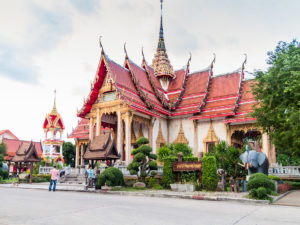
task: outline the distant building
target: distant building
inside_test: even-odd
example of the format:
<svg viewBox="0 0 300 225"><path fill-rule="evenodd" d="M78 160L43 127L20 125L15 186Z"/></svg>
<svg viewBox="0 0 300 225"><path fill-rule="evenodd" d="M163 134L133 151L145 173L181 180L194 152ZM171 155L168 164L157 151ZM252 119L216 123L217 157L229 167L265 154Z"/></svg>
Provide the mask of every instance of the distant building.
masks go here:
<svg viewBox="0 0 300 225"><path fill-rule="evenodd" d="M45 121L44 119L43 127L45 135L45 138L43 142L43 158L45 158L54 159L59 157L61 158L63 157L62 152L62 146L63 144L62 135L65 128L61 115L57 112L56 105L56 96L54 99L54 103L53 108L51 112L45 116Z"/></svg>
<svg viewBox="0 0 300 225"><path fill-rule="evenodd" d="M0 141L1 143L3 139L8 139L19 140L11 131L7 129L8 130L0 130Z"/></svg>

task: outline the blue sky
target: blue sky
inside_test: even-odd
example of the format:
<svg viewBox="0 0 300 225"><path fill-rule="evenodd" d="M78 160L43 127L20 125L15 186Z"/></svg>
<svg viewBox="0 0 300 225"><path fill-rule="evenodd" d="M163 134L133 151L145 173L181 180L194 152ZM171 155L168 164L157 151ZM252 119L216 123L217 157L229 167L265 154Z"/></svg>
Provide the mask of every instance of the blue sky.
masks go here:
<svg viewBox="0 0 300 225"><path fill-rule="evenodd" d="M93 79L100 55L98 37L102 35L106 53L118 63L123 64L124 59L123 44L127 42L127 50L130 58L140 65L141 59L141 50L143 46L148 63L151 63L157 43L158 38L160 10L159 5L159 0L80 0L49 0L45 1L33 0L0 1L0 95L2 104L5 108L0 119L1 129L9 129L22 139L31 139L38 140L43 137L42 124L45 114L49 112L52 106L53 98L53 90L57 88L58 102L58 110L62 115L67 128L65 135L77 124L76 109L81 107L83 97L88 95L90 80ZM240 67L244 59L244 53L248 53L248 62L246 68L249 72L259 69L266 69L267 51L273 50L279 41L285 41L289 42L293 39L300 39L300 16L299 11L300 1L296 0L185 0L164 0L164 24L166 45L170 60L176 70L185 65L191 51L192 54L191 70L199 70L208 66L216 53L215 75L232 71Z"/></svg>

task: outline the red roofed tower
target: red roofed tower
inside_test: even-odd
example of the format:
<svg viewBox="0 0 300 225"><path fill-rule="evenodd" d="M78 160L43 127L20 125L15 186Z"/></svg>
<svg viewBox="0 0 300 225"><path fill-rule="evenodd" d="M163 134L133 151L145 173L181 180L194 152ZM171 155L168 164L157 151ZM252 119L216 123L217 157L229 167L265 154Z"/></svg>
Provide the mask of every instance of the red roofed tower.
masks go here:
<svg viewBox="0 0 300 225"><path fill-rule="evenodd" d="M65 128L62 118L58 112L57 113L56 104L56 92L55 90L54 103L52 110L49 114L46 115L43 125L43 127L45 134L45 140L43 141L44 147L43 152L43 156L44 158L49 157L52 159L60 157L62 158L62 146L63 142L62 138L62 134Z"/></svg>

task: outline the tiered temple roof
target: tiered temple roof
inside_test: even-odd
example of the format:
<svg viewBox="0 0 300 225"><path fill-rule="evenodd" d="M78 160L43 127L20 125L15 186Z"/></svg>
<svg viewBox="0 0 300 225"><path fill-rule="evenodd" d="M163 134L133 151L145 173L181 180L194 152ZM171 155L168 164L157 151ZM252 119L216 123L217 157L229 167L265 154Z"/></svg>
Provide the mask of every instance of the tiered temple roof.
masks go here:
<svg viewBox="0 0 300 225"><path fill-rule="evenodd" d="M190 68L191 56L184 68L174 72L167 55L163 34L162 17L161 15L161 21L158 46L153 62L152 66L148 65L143 55L143 60L140 67L130 59L124 45L125 53L124 67L116 63L106 56L100 40L102 52L97 72L91 86L91 90L82 107L78 112L78 116L85 119L99 96L99 91L105 79L109 80L115 88L118 95L132 109L150 116L157 117L164 117L173 118L181 116L187 116L194 120L208 120L214 118L219 118L224 119L228 122L232 121L255 120L249 117L250 109L255 103L253 96L247 92L251 91L251 85L252 81L243 80L244 76L244 67L245 61L240 69L228 74L217 76L213 76L213 69L215 58L211 64L207 68L197 72L190 72ZM247 118L243 118L246 114Z"/></svg>
<svg viewBox="0 0 300 225"><path fill-rule="evenodd" d="M20 140L6 139L4 137L3 142L6 144L7 148L7 155L3 158L7 161L11 161L12 159L16 154L16 153L21 146L24 145L22 146L28 145L28 146L32 143L35 147L35 149L37 153L38 157L41 157L42 153L42 147L41 142L37 142L27 141Z"/></svg>

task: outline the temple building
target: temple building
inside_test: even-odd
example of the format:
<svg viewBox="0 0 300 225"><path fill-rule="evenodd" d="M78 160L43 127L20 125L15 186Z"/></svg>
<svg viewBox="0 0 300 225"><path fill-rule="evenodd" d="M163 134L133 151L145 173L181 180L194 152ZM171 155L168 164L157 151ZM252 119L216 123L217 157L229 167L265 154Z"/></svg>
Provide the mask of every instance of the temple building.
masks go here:
<svg viewBox="0 0 300 225"><path fill-rule="evenodd" d="M54 102L52 110L50 113L46 115L43 124L43 129L45 134L45 138L43 142L43 158L55 159L56 158L61 158L63 157L62 152L62 146L63 144L62 135L65 128L61 115L57 112L56 105L56 95L54 98Z"/></svg>
<svg viewBox="0 0 300 225"><path fill-rule="evenodd" d="M271 143L268 135L255 126L256 119L251 117L252 107L257 103L251 92L251 87L255 81L244 79L244 68L246 60L242 63L240 68L229 73L216 76L213 72L215 57L209 66L196 72L190 72L191 57L187 60L184 69L174 70L168 57L164 37L163 22L161 13L158 45L151 65L148 64L143 54L143 59L140 65L131 60L125 46L125 59L123 65L119 65L107 56L100 39L101 55L95 77L91 83L89 95L84 99L83 104L77 115L81 119L69 138L74 138L76 142L76 165L83 165L83 155L87 148L94 145L96 137L103 135L103 130L108 128L113 130L116 143L116 148L122 160L127 164L132 160L131 151L135 146L136 139L141 136L147 137L155 154L162 145L173 143L185 143L192 148L195 156L199 156L211 150L214 145L222 140L230 144L242 148L245 138L259 139L261 143L261 150L267 154L270 162L275 162L275 148Z"/></svg>

